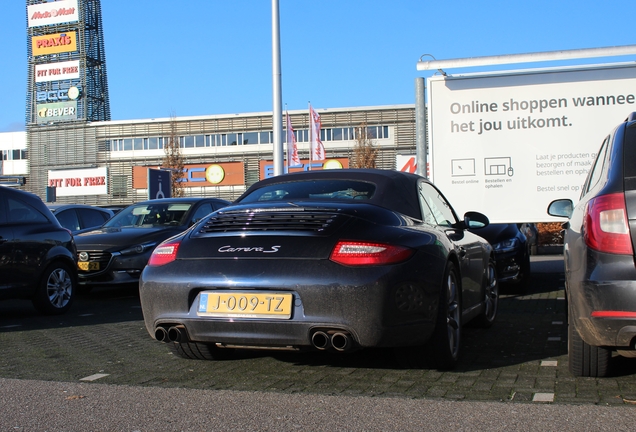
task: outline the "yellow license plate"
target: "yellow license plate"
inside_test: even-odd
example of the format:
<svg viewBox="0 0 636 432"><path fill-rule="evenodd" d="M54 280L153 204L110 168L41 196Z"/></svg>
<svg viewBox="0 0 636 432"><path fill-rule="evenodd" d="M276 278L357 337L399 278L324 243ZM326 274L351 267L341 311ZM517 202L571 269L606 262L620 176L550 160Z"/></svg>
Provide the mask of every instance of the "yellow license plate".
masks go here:
<svg viewBox="0 0 636 432"><path fill-rule="evenodd" d="M291 293L265 293L243 292L213 291L205 291L200 293L197 314L202 316L223 317L260 318L289 319L291 315L293 297Z"/></svg>
<svg viewBox="0 0 636 432"><path fill-rule="evenodd" d="M95 271L100 269L100 263L98 262L78 262L78 267L80 270L87 271Z"/></svg>

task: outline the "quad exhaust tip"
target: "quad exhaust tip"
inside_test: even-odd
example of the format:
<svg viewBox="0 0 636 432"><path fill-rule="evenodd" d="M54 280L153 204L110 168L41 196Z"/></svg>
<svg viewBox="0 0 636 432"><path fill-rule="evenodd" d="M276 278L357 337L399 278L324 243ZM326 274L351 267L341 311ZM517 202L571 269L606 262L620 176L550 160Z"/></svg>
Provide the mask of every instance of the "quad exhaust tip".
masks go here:
<svg viewBox="0 0 636 432"><path fill-rule="evenodd" d="M353 340L349 332L339 330L318 330L313 333L311 337L311 343L313 347L319 350L327 350L332 349L339 352L344 352L350 350L353 346ZM155 328L155 339L160 342L169 343L171 342L176 343L188 341L187 333L184 326L180 325L173 325L169 326L159 326Z"/></svg>
<svg viewBox="0 0 636 432"><path fill-rule="evenodd" d="M331 344L335 350L343 352L346 351L351 347L351 339L349 333L340 332L336 332L331 337Z"/></svg>
<svg viewBox="0 0 636 432"><path fill-rule="evenodd" d="M314 347L320 350L327 350L330 346L330 338L328 334L322 331L316 331L312 336L311 340Z"/></svg>
<svg viewBox="0 0 636 432"><path fill-rule="evenodd" d="M168 342L168 334L167 330L163 327L157 327L155 330L155 339L160 342Z"/></svg>
<svg viewBox="0 0 636 432"><path fill-rule="evenodd" d="M327 330L329 331L318 330L311 335L311 342L314 348L321 350L333 349L340 352L347 351L353 347L353 341L351 335L347 332L339 330Z"/></svg>
<svg viewBox="0 0 636 432"><path fill-rule="evenodd" d="M155 332L155 338L157 341L166 343L173 342L185 342L188 340L186 331L184 326L179 325L175 325L168 327L164 326L160 326L156 327Z"/></svg>

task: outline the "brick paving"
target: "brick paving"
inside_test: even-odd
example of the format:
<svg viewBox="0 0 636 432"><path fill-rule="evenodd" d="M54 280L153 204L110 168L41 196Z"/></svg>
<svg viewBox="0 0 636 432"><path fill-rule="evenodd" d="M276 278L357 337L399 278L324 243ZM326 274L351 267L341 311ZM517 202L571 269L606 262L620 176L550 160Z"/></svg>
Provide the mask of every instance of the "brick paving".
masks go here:
<svg viewBox="0 0 636 432"><path fill-rule="evenodd" d="M172 356L164 345L152 340L144 329L138 299L133 289L97 290L77 302L70 314L62 317L39 317L28 302L9 301L0 303L0 377L52 381L78 382L83 379L103 384L295 393L482 401L619 405L636 404L636 360L614 357L615 375L607 378L575 378L569 373L567 363L567 339L562 266L545 258L533 257L533 276L526 293L508 289L502 294L497 322L489 329L466 327L463 336L462 357L455 371L402 368L391 350L367 350L345 355L308 353L239 352L233 359L218 361L191 361Z"/></svg>

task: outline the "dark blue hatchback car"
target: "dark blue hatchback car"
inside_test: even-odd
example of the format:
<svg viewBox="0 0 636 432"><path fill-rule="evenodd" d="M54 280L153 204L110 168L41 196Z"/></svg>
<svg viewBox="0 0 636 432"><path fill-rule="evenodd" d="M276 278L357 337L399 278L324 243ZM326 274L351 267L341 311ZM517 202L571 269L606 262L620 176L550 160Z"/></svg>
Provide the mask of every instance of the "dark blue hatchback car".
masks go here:
<svg viewBox="0 0 636 432"><path fill-rule="evenodd" d="M516 286L521 289L525 289L530 277L530 246L527 238L517 223L493 223L485 227L471 231L485 239L492 245L495 254L497 274L498 281L503 284L507 284L512 286Z"/></svg>

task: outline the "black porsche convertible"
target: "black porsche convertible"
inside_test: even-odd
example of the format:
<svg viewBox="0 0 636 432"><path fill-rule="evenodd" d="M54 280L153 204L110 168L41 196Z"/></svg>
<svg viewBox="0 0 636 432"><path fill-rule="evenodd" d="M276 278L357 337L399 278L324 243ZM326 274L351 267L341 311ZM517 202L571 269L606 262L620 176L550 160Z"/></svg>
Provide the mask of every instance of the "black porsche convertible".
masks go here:
<svg viewBox="0 0 636 432"><path fill-rule="evenodd" d="M214 212L183 233L165 241L155 249L140 278L140 296L146 328L150 334L184 358L211 359L228 353L227 349L320 350L343 352L369 347L394 347L413 364L446 369L454 367L460 351L462 326L471 319L487 328L495 320L498 302L498 289L493 250L486 240L467 230L489 225L486 215L471 211L459 218L445 197L433 184L418 175L389 170L367 169L341 169L286 174L256 182L231 205Z"/></svg>

